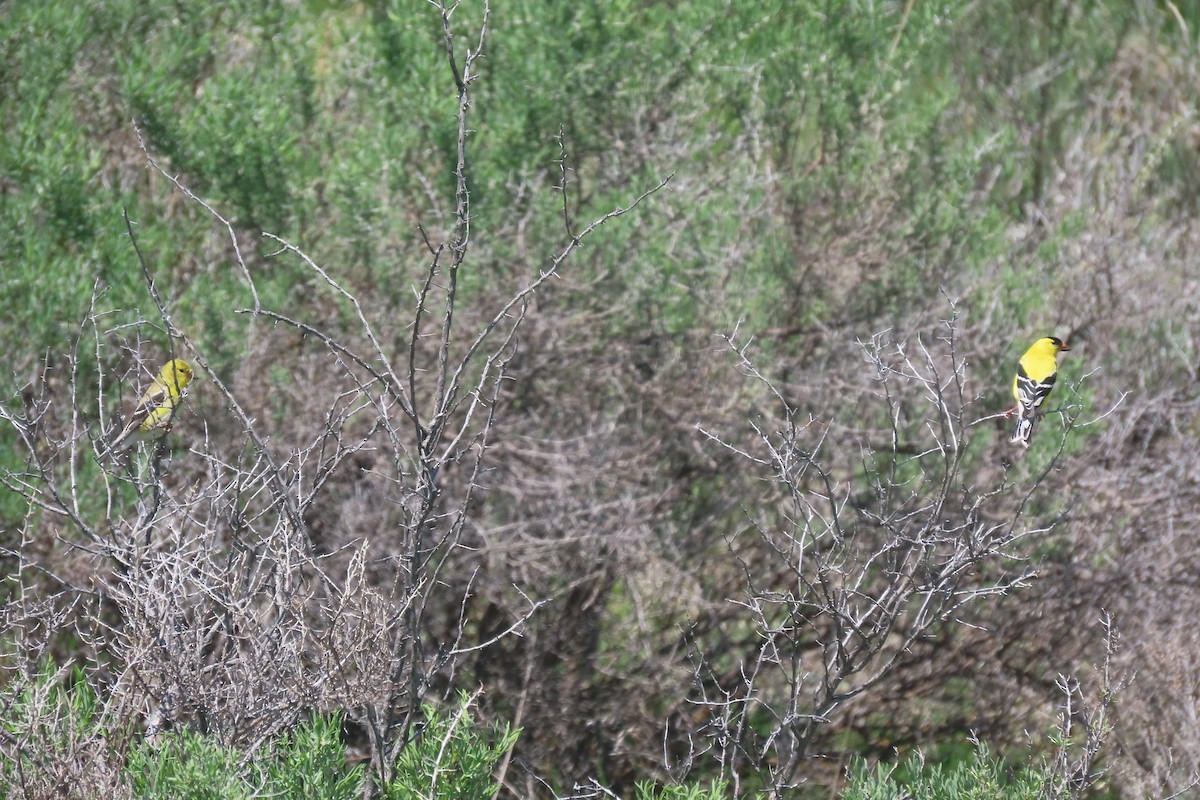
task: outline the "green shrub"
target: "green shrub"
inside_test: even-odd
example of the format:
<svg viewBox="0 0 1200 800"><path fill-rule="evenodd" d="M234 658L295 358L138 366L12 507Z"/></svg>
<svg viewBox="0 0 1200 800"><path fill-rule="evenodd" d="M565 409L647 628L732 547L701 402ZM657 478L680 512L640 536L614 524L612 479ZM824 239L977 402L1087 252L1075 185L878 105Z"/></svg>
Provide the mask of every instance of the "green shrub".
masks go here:
<svg viewBox="0 0 1200 800"><path fill-rule="evenodd" d="M361 795L366 774L365 764L347 766L341 732L342 716L319 716L276 739L249 758L239 748L222 746L211 737L189 731L167 734L154 743L144 741L131 751L128 768L136 796L148 800L214 800L259 797L301 797L316 800L348 800ZM463 695L451 713L426 706L426 723L417 737L406 745L397 758L393 777L379 788L388 800L414 800L436 796L441 800L472 800L489 796L498 788L491 778L498 762L514 745L520 732L501 725L485 731L477 726L471 713L473 698Z"/></svg>
<svg viewBox="0 0 1200 800"><path fill-rule="evenodd" d="M423 800L435 796L441 800L473 800L490 797L500 787L491 779L496 765L515 744L520 732L505 725L483 730L477 726L471 713L473 698L463 693L453 713L440 712L429 705L425 709L427 721L419 736L404 748L397 759L395 776L383 789L383 796L389 800Z"/></svg>
<svg viewBox="0 0 1200 800"><path fill-rule="evenodd" d="M9 796L79 798L121 796L126 784L114 742L120 742L122 737L114 736L106 723L103 703L80 671L44 664L31 676L8 675L10 682L0 695L0 800ZM78 776L87 776L81 784L77 780Z"/></svg>
<svg viewBox="0 0 1200 800"><path fill-rule="evenodd" d="M724 782L718 781L705 788L698 784L671 786L657 786L648 782L638 784L636 788L636 800L724 800L729 796L728 785Z"/></svg>
<svg viewBox="0 0 1200 800"><path fill-rule="evenodd" d="M214 800L259 797L301 797L316 800L346 800L358 796L365 770L364 765L347 766L341 734L341 716L319 716L283 735L248 761L240 749L221 746L210 737L190 731L167 734L157 743L143 742L132 751L128 764L136 796L150 800Z"/></svg>
<svg viewBox="0 0 1200 800"><path fill-rule="evenodd" d="M1025 767L1010 767L991 755L986 746L979 743L969 759L952 764L936 764L927 766L919 756L914 756L897 766L878 765L873 769L863 760L856 761L850 771L849 782L841 797L846 800L1038 800L1044 796L1046 780L1041 774Z"/></svg>

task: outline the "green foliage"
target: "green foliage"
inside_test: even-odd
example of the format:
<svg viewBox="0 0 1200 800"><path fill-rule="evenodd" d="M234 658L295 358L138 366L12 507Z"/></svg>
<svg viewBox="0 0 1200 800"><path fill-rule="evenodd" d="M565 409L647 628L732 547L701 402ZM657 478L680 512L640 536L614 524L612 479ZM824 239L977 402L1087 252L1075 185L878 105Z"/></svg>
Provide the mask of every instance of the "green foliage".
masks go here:
<svg viewBox="0 0 1200 800"><path fill-rule="evenodd" d="M996 800L1036 800L1045 796L1046 778L1027 768L1011 768L990 754L986 746L979 744L970 759L953 764L937 764L928 766L916 755L897 766L877 765L873 770L863 761L858 761L851 767L848 784L842 795L842 800Z"/></svg>
<svg viewBox="0 0 1200 800"><path fill-rule="evenodd" d="M729 795L727 782L717 781L706 788L699 784L686 785L658 786L649 782L638 783L636 787L636 800L725 800Z"/></svg>
<svg viewBox="0 0 1200 800"><path fill-rule="evenodd" d="M395 777L383 790L383 796L389 800L418 800L435 796L442 800L473 800L491 796L499 787L491 778L496 764L516 743L520 732L502 724L485 731L475 724L471 711L473 698L463 693L453 711L441 712L429 705L425 710L427 722L420 734L404 748L397 759Z"/></svg>
<svg viewBox="0 0 1200 800"><path fill-rule="evenodd" d="M17 713L9 720L28 721L34 719L31 712L39 706L44 706L62 715L82 730L99 732L100 728L100 711L98 695L88 683L82 671L77 669L71 670L69 676L64 679L62 672L54 670L47 663L28 686L24 688L14 704Z"/></svg>
<svg viewBox="0 0 1200 800"><path fill-rule="evenodd" d="M338 798L354 796L360 786L365 765L360 764L351 769L347 768L341 734L341 716L315 717L311 724L303 725L282 737L273 749L273 758L267 763L265 785L276 787L280 796L312 798L316 800L334 800Z"/></svg>
<svg viewBox="0 0 1200 800"><path fill-rule="evenodd" d="M264 745L250 757L241 748L224 746L210 736L184 729L134 743L124 764L135 798L181 800L233 800L256 797L301 797L316 800L348 800L361 794L366 765L347 766L341 733L342 715L318 715ZM490 796L496 789L491 776L499 760L513 747L520 733L505 726L479 728L472 715L472 698L464 694L454 709L443 712L427 706L426 723L419 734L400 752L393 779L382 787L383 796L393 799L440 798L469 800ZM27 684L19 685L0 700L6 710L0 728L9 740L23 745L11 751L25 757L0 760L0 783L12 782L21 770L36 771L51 755L74 760L81 747L107 749L107 732L98 695L78 670L66 681L63 671L45 667Z"/></svg>
<svg viewBox="0 0 1200 800"><path fill-rule="evenodd" d="M143 743L133 749L128 762L136 797L193 800L274 796L335 800L360 796L366 765L346 766L339 714L329 717L318 716L281 737L250 759L239 749L221 746L210 737L187 731L167 735L157 744ZM465 695L451 714L426 707L427 721L419 735L402 750L396 762L394 778L381 787L382 795L390 800L405 800L432 797L467 800L489 796L497 789L491 778L498 761L513 747L520 732L501 725L486 731L477 726L471 714L471 698Z"/></svg>
<svg viewBox="0 0 1200 800"><path fill-rule="evenodd" d="M184 730L172 735L160 745L145 744L132 750L127 764L132 777L135 796L143 798L180 798L184 800L218 800L224 798L236 799L253 797L253 786L247 779L239 775L241 755L236 749L223 747L201 734Z"/></svg>
<svg viewBox="0 0 1200 800"><path fill-rule="evenodd" d="M1020 99L1018 122L1066 118L1075 111L1058 101L1111 59L1118 12L1105 3L1065 17L957 2L904 4L836 0L816 6L778 2L750 5L724 0L674 7L632 2L559 4L522 0L492 9L482 79L474 85L470 181L477 233L500 265L529 260L529 252L510 251L499 234L515 215L533 212L527 240L539 261L563 239L550 182L557 182L560 130L572 168L572 212L578 218L605 211L674 169L684 187L709 174L713 189L689 193L685 240L663 218L644 228L606 229L592 241L600 256L576 267L581 283L616 271L594 299L600 305L624 295L640 312L611 322L616 336L651 321L674 335L715 320L812 326L849 311L865 317L898 312L932 286L993 263L1004 247L1003 230L1021 211L1011 206L1014 178L981 195L978 185L992 175L1017 176L1031 160L1010 112L1010 95ZM446 67L440 19L422 0L375 0L361 8L318 2L295 5L188 1L165 6L114 0L82 5L61 1L17 7L0 17L0 37L14 79L0 93L0 118L11 133L0 147L0 170L9 186L0 209L0 231L16 266L3 280L35 343L62 345L61 323L79 317L96 278L112 288L107 304L146 309L146 297L118 213L129 206L160 282L178 302L182 324L202 330L206 347L229 349L231 337L212 312L247 304L243 278L227 262L202 263L209 220L195 207L164 216L162 183L122 174L140 159L128 120L136 119L154 156L244 230L266 229L303 244L365 291L395 280L398 254L411 244L416 221L432 227L442 212L428 198L450 195L455 149L455 91ZM856 224L888 229L873 253L859 240L841 244L846 259L884 264L841 310L827 287L800 284L819 240L837 244ZM270 306L302 278L297 266L278 259L254 277ZM1004 91L1045 58L1068 58L1074 65L1037 93ZM459 52L478 43L482 5L464 2L454 15ZM748 215L777 190L789 199L785 217ZM481 291L496 272L472 268L463 278L467 290ZM731 242L746 242L736 270L721 264ZM1015 54L980 50L969 43L998 37ZM775 184L747 178L765 169L777 175ZM710 307L717 286L727 303ZM1040 126L1046 139L1062 126Z"/></svg>
<svg viewBox="0 0 1200 800"><path fill-rule="evenodd" d="M44 664L28 681L19 679L0 693L0 707L4 710L0 720L0 735L9 745L4 751L12 757L0 758L0 786L19 786L42 773L46 766L59 762L100 764L106 760L108 747L102 709L99 697L79 670L54 669L51 664Z"/></svg>
<svg viewBox="0 0 1200 800"><path fill-rule="evenodd" d="M165 735L160 743L143 742L132 750L128 763L136 798L183 800L214 800L270 796L313 798L317 800L346 800L358 796L365 770L364 764L347 767L341 735L341 717L317 717L280 737L249 761L241 750L221 746L211 738L189 730Z"/></svg>

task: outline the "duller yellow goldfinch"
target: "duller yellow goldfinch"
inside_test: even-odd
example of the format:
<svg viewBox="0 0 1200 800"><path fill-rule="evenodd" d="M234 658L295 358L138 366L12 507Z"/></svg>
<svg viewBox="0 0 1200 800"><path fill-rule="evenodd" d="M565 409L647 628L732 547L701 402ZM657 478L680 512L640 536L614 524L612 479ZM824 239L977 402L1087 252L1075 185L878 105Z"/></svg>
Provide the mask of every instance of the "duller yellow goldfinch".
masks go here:
<svg viewBox="0 0 1200 800"><path fill-rule="evenodd" d="M1039 408L1049 395L1056 381L1058 365L1057 353L1071 349L1058 337L1044 337L1037 340L1020 359L1013 385L1013 393L1018 405L1011 413L1015 413L1017 418L1016 429L1011 439L1012 443L1028 447Z"/></svg>
<svg viewBox="0 0 1200 800"><path fill-rule="evenodd" d="M122 431L110 447L110 451L121 451L131 448L139 442L160 438L168 432L174 415L182 403L184 391L193 377L193 368L183 359L173 359L163 366L154 380L141 396Z"/></svg>

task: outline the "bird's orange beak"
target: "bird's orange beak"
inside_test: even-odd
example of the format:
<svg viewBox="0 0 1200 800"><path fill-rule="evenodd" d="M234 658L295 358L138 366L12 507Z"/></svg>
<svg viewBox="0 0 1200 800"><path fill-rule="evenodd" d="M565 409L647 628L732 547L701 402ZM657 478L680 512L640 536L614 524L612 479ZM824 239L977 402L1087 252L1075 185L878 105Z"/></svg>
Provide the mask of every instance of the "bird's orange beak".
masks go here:
<svg viewBox="0 0 1200 800"><path fill-rule="evenodd" d="M1064 342L1063 342L1060 347L1061 352L1062 351L1068 351L1071 349L1069 345Z"/></svg>

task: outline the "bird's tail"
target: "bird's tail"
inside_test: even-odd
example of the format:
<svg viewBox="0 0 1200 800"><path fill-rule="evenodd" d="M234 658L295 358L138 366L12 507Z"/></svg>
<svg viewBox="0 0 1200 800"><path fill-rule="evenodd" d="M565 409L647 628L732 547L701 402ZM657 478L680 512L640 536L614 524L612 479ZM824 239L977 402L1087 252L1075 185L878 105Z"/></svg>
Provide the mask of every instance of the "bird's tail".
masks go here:
<svg viewBox="0 0 1200 800"><path fill-rule="evenodd" d="M112 456L117 456L133 448L139 441L135 428L129 428L119 434L108 446L101 457L106 458Z"/></svg>
<svg viewBox="0 0 1200 800"><path fill-rule="evenodd" d="M1035 412L1028 415L1023 414L1024 409L1018 409L1016 427L1010 442L1028 448L1029 446L1036 417Z"/></svg>

